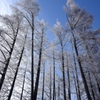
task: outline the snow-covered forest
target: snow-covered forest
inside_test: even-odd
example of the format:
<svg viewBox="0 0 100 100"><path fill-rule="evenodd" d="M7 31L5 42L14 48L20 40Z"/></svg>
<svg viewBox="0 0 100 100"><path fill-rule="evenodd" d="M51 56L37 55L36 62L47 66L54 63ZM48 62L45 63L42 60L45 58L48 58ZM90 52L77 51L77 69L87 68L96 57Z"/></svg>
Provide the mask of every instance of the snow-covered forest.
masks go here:
<svg viewBox="0 0 100 100"><path fill-rule="evenodd" d="M52 27L49 27L49 23L45 22L44 18L40 20L37 17L39 13L41 4L40 6L36 0L22 0L18 2L11 6L11 11L12 11L10 15L0 15L0 100L100 100L100 29L93 30L92 25L93 19L93 15L89 14L86 10L80 7L72 0L67 0L65 6L63 6L63 10L66 16L66 20L65 22L66 26L63 26L59 20L59 18L56 22ZM47 37L48 30L50 30L49 36L53 35L54 39Z"/></svg>

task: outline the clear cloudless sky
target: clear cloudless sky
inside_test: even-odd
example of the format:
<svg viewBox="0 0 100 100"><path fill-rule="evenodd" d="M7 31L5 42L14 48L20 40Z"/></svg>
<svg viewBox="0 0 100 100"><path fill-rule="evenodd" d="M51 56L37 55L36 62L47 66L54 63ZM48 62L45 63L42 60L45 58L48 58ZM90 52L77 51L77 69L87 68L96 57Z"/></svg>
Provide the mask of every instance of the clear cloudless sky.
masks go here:
<svg viewBox="0 0 100 100"><path fill-rule="evenodd" d="M50 27L51 27L55 24L57 19L60 21L63 26L64 26L66 22L66 18L65 13L63 10L63 6L65 5L67 0L37 0L40 6L40 10L41 8L39 15L38 19L39 17L39 19L43 19L47 22L49 23ZM100 0L75 0L76 4L80 5L78 6L85 9L86 9L86 11L94 16L93 26L93 30L94 29L100 28ZM3 14L10 13L9 4L11 5L12 4L13 6L14 2L19 1L22 1L20 0L1 0L0 3L0 14Z"/></svg>
<svg viewBox="0 0 100 100"><path fill-rule="evenodd" d="M50 26L54 26L52 25L55 24L57 19L63 24L61 25L65 25L66 21L65 11L64 13L63 8L63 7L66 3L67 0L38 0L38 2L40 6L41 11L40 11L39 15L39 19L43 18L46 22L48 22ZM87 9L86 10L86 11L94 16L93 26L93 30L94 29L100 28L100 0L75 0L75 3L81 8Z"/></svg>

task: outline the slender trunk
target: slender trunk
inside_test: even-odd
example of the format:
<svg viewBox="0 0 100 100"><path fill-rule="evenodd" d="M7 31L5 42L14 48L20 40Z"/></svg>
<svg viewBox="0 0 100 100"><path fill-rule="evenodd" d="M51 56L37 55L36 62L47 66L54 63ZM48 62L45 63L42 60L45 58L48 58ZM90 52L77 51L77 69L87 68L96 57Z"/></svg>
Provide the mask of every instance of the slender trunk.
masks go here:
<svg viewBox="0 0 100 100"><path fill-rule="evenodd" d="M94 75L97 85L99 94L100 94L100 85L97 79L96 75Z"/></svg>
<svg viewBox="0 0 100 100"><path fill-rule="evenodd" d="M93 89L93 87L91 79L90 72L88 72L89 80L91 92L93 99L94 100L95 100L95 95Z"/></svg>
<svg viewBox="0 0 100 100"><path fill-rule="evenodd" d="M23 95L25 83L26 71L27 68L25 68L24 76L22 88L20 100L24 99L23 98Z"/></svg>
<svg viewBox="0 0 100 100"><path fill-rule="evenodd" d="M17 67L13 81L10 91L9 96L8 94L8 99L6 100L10 100L11 98L14 87L16 79L18 72L19 68L22 58L24 50L25 43L24 44L24 45L22 49L20 57L18 63ZM25 42L26 42L26 36L25 38Z"/></svg>
<svg viewBox="0 0 100 100"><path fill-rule="evenodd" d="M69 65L67 65L67 69L68 81L68 100L71 100L71 96L70 83L70 78L69 69Z"/></svg>
<svg viewBox="0 0 100 100"><path fill-rule="evenodd" d="M80 100L81 100L80 89L79 83L78 74L76 66L75 67L76 76L77 86L78 98Z"/></svg>
<svg viewBox="0 0 100 100"><path fill-rule="evenodd" d="M65 75L64 64L64 60L63 47L61 43L62 52L61 50L62 54L62 68L63 80L63 90L64 96L64 100L66 100L66 88L65 79Z"/></svg>
<svg viewBox="0 0 100 100"><path fill-rule="evenodd" d="M39 57L38 66L36 78L35 87L33 96L33 100L36 100L37 98L38 88L39 84L40 72L41 60L42 54L42 50L43 38L44 28L42 31L41 44L40 44Z"/></svg>
<svg viewBox="0 0 100 100"><path fill-rule="evenodd" d="M58 100L60 100L60 81L58 81Z"/></svg>
<svg viewBox="0 0 100 100"><path fill-rule="evenodd" d="M33 96L34 90L34 16L32 14L32 43L31 56L31 100L34 100Z"/></svg>
<svg viewBox="0 0 100 100"><path fill-rule="evenodd" d="M56 98L55 91L55 56L53 51L53 100L57 100L54 98Z"/></svg>
<svg viewBox="0 0 100 100"><path fill-rule="evenodd" d="M76 79L74 73L73 71L73 74L74 81L76 92L77 100L81 100L79 98L78 92Z"/></svg>
<svg viewBox="0 0 100 100"><path fill-rule="evenodd" d="M86 80L83 69L81 63L80 59L77 59L80 70L83 81L85 90L87 95L88 100L92 100L90 94L88 86ZM76 40L72 31L73 41L75 50L77 58L78 58L79 54L78 55L78 50L76 44Z"/></svg>
<svg viewBox="0 0 100 100"><path fill-rule="evenodd" d="M51 65L50 67L50 100L51 100L51 98L52 94L51 96L52 89L51 85L52 81L51 83L51 76L52 78L51 74L52 76L51 71Z"/></svg>
<svg viewBox="0 0 100 100"><path fill-rule="evenodd" d="M71 26L68 16L66 16L71 29L72 36L73 40L74 48L77 58L77 60L80 70L83 81L84 86L85 90L88 100L92 100L91 97L88 86L86 80L82 66L80 59L78 59L79 54L78 51L75 37L73 32L74 28Z"/></svg>
<svg viewBox="0 0 100 100"><path fill-rule="evenodd" d="M73 54L74 59L74 63L76 76L77 87L78 99L79 100L81 100L80 89L78 76L77 68L75 59L75 55Z"/></svg>
<svg viewBox="0 0 100 100"><path fill-rule="evenodd" d="M9 55L9 57L6 62L5 67L3 71L2 78L0 80L0 92L2 87L2 86L4 82L5 77L9 64L12 54L16 41L17 35L19 33L17 33L14 38L13 42Z"/></svg>
<svg viewBox="0 0 100 100"><path fill-rule="evenodd" d="M42 88L43 86L42 91L42 100L44 100L44 90L45 78L45 65L44 63L43 75L43 84Z"/></svg>
<svg viewBox="0 0 100 100"><path fill-rule="evenodd" d="M86 52L87 50L87 55L89 58L92 64L94 64L94 62L90 53L88 46L86 44L84 38L83 40L84 45L85 43Z"/></svg>

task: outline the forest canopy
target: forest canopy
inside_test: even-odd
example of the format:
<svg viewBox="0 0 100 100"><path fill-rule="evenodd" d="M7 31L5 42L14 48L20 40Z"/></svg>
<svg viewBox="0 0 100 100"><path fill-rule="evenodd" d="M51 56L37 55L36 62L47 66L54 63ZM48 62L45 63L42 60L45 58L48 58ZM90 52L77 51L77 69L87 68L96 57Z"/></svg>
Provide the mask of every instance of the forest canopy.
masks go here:
<svg viewBox="0 0 100 100"><path fill-rule="evenodd" d="M84 9L79 6L74 0L68 0L63 7L62 7L66 17L65 26L62 25L58 18L55 24L51 27L49 27L49 22L48 24L43 17L40 21L37 17L41 11L40 6L37 0L22 0L17 2L13 5L11 5L11 14L0 15L0 100L99 100L100 98L100 29L94 30L92 26L93 21L94 17ZM50 37L52 34L53 38ZM63 19L64 16L61 15ZM49 36L46 35L49 34Z"/></svg>

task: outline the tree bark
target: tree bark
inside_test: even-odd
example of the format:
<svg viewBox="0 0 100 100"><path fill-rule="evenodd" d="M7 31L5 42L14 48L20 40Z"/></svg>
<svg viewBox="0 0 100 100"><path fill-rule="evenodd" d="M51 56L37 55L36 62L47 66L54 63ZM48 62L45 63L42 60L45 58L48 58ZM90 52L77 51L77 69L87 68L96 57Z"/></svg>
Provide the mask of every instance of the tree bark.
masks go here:
<svg viewBox="0 0 100 100"><path fill-rule="evenodd" d="M45 63L44 65L43 68L44 66L43 73L43 80L42 93L42 100L44 100L44 88L45 84L44 86L45 82Z"/></svg>
<svg viewBox="0 0 100 100"><path fill-rule="evenodd" d="M95 100L95 95L93 89L93 87L91 79L90 72L88 72L89 81L90 85L91 92L93 99L94 100Z"/></svg>
<svg viewBox="0 0 100 100"><path fill-rule="evenodd" d="M81 100L78 98L78 94L77 85L76 79L73 71L73 75L75 87L76 92L77 100Z"/></svg>
<svg viewBox="0 0 100 100"><path fill-rule="evenodd" d="M38 66L36 78L35 87L33 96L33 100L36 100L37 98L38 88L39 84L40 72L41 61L42 55L42 50L43 38L44 28L42 31L41 44L40 44L39 57Z"/></svg>
<svg viewBox="0 0 100 100"><path fill-rule="evenodd" d="M79 100L81 100L80 89L78 76L77 68L75 58L75 56L73 52L74 63L76 76L77 87L78 99Z"/></svg>
<svg viewBox="0 0 100 100"><path fill-rule="evenodd" d="M22 49L20 57L18 63L17 67L13 81L12 85L11 86L10 92L8 96L8 99L6 100L10 100L11 98L14 87L16 79L18 72L19 68L22 58L25 46L25 43L24 44L24 45ZM26 43L26 35L25 37L25 41Z"/></svg>
<svg viewBox="0 0 100 100"><path fill-rule="evenodd" d="M34 17L32 13L32 28L31 26L32 32L32 42L31 55L31 100L34 100L33 96L34 94Z"/></svg>
<svg viewBox="0 0 100 100"><path fill-rule="evenodd" d="M63 80L63 90L64 96L64 100L66 100L66 86L65 79L65 75L64 64L64 60L63 47L61 42L61 44L62 52L61 50L62 54L62 68Z"/></svg>
<svg viewBox="0 0 100 100"><path fill-rule="evenodd" d="M68 82L68 100L71 100L71 96L70 83L70 75L69 70L68 59L67 61L67 70Z"/></svg>
<svg viewBox="0 0 100 100"><path fill-rule="evenodd" d="M70 26L71 31L73 40L74 49L76 54L77 60L80 70L83 82L85 90L87 97L88 100L92 100L91 97L88 86L86 80L82 66L80 59L78 59L79 54L78 51L76 40L76 39L73 32L74 28L75 27L72 27L70 22L68 18L68 16L66 16L69 24Z"/></svg>
<svg viewBox="0 0 100 100"><path fill-rule="evenodd" d="M58 79L58 100L60 100L60 81Z"/></svg>
<svg viewBox="0 0 100 100"><path fill-rule="evenodd" d="M22 100L23 99L23 95L25 82L26 70L28 68L25 68L24 76L22 88L20 100Z"/></svg>
<svg viewBox="0 0 100 100"><path fill-rule="evenodd" d="M56 100L55 87L55 59L54 50L53 52L53 100Z"/></svg>
<svg viewBox="0 0 100 100"><path fill-rule="evenodd" d="M50 68L50 99L48 100L51 100L52 94L51 95L52 91L52 86L51 88L52 84L51 86L52 82L52 78L51 80L52 76L51 71L51 65Z"/></svg>
<svg viewBox="0 0 100 100"><path fill-rule="evenodd" d="M4 70L3 71L2 78L0 80L0 92L2 87L2 86L4 82L5 77L9 64L12 54L16 41L17 35L19 33L17 33L14 38L13 43L11 49L9 53L9 58L8 58L6 63L5 66Z"/></svg>
<svg viewBox="0 0 100 100"><path fill-rule="evenodd" d="M86 80L83 69L81 63L80 59L79 59L77 59L80 70L83 81L85 90L87 95L88 100L92 100L90 94L88 86ZM76 44L76 40L72 31L73 40L75 51L77 58L78 58L79 54L78 55L78 50Z"/></svg>
<svg viewBox="0 0 100 100"><path fill-rule="evenodd" d="M99 94L100 94L100 85L97 79L96 75L94 75L97 85Z"/></svg>

